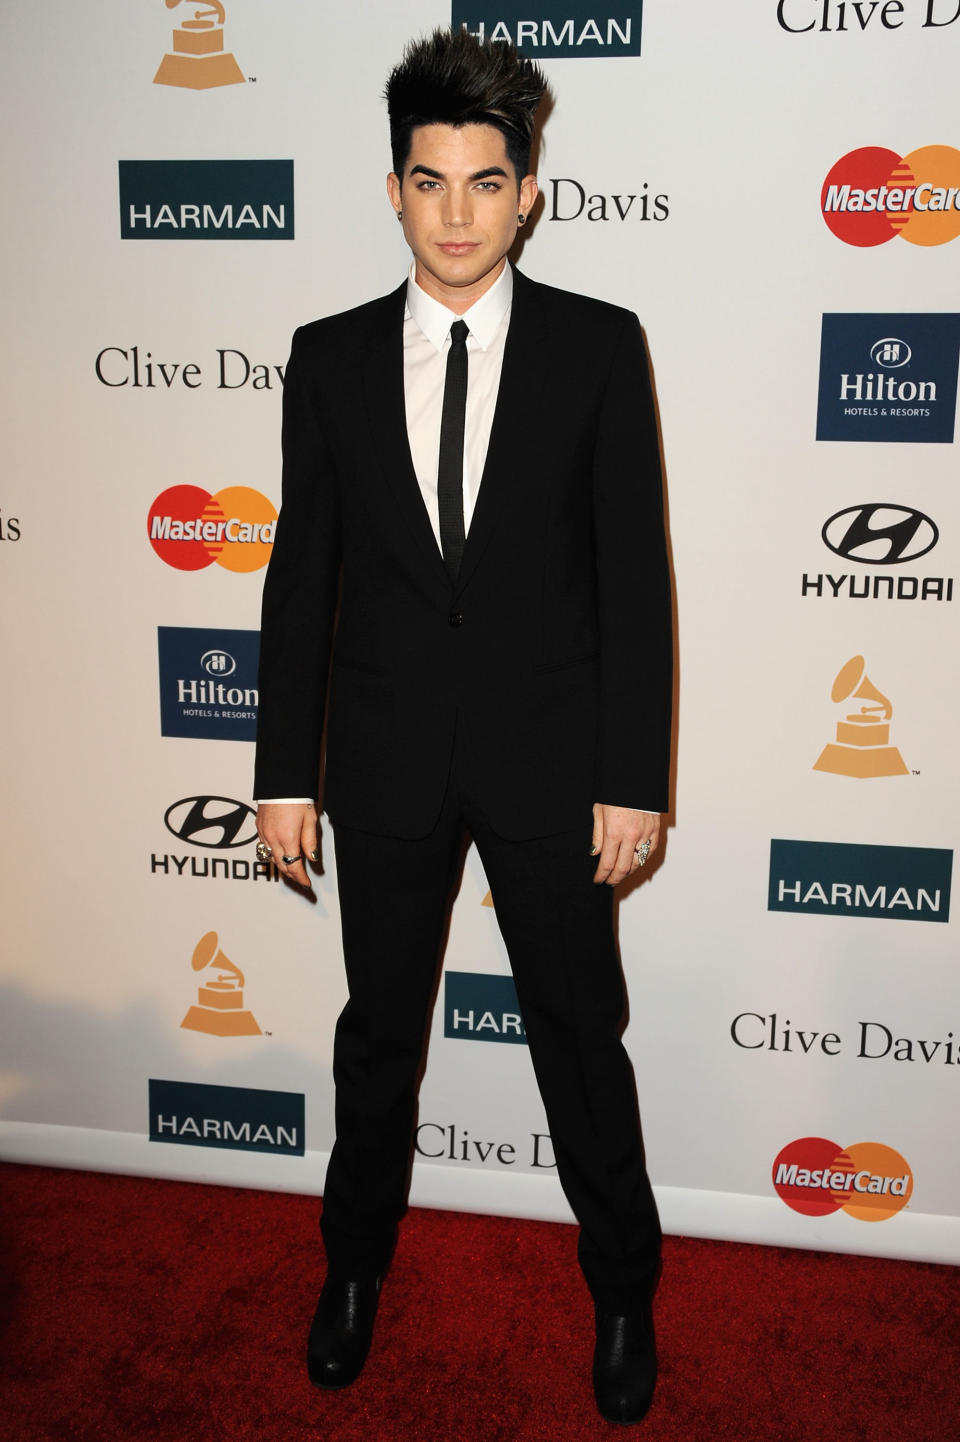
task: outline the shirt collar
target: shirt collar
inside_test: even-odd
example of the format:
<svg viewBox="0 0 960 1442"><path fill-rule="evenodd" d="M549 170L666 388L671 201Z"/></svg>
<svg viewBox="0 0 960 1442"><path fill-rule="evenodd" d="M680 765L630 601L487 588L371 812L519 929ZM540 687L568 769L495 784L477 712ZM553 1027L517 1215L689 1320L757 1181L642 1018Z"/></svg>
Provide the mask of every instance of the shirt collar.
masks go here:
<svg viewBox="0 0 960 1442"><path fill-rule="evenodd" d="M415 281L415 261L412 261L408 277L406 299L407 309L417 326L438 351L442 351L448 337L452 321L463 318L478 346L485 351L491 344L512 304L513 276L511 264L507 261L501 274L494 283L461 317L426 293Z"/></svg>

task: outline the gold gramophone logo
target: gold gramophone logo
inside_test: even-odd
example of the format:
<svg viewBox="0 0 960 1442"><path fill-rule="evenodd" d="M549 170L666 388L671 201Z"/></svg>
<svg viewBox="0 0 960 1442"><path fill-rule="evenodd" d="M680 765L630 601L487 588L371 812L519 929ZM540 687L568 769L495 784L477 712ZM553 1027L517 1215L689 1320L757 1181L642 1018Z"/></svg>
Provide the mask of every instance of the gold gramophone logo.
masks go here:
<svg viewBox="0 0 960 1442"><path fill-rule="evenodd" d="M224 5L219 0L193 0L195 7L192 17L173 30L173 53L165 54L152 83L197 90L245 82L245 78L232 53L224 51L223 27L225 19ZM175 9L182 0L164 0L168 9Z"/></svg>
<svg viewBox="0 0 960 1442"><path fill-rule="evenodd" d="M893 709L890 700L866 677L864 656L855 655L842 667L833 684L830 697L835 704L852 698L864 702L857 711L853 711L837 722L836 741L825 746L813 769L834 774L858 778L870 778L909 774L898 748L890 744L890 721Z"/></svg>
<svg viewBox="0 0 960 1442"><path fill-rule="evenodd" d="M198 972L210 968L217 972L216 979L198 987L198 1005L191 1006L181 1024L181 1028L218 1036L261 1035L261 1030L252 1013L243 1006L244 973L218 948L218 934L211 930L203 936L195 948L192 959L193 970Z"/></svg>

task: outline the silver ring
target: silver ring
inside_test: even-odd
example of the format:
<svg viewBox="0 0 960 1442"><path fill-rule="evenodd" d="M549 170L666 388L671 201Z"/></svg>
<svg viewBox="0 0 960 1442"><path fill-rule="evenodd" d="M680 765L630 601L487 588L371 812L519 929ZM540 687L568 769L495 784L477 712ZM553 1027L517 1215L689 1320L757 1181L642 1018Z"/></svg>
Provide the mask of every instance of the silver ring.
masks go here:
<svg viewBox="0 0 960 1442"><path fill-rule="evenodd" d="M643 866L647 860L651 849L651 840L648 839L635 848L635 854L639 865Z"/></svg>
<svg viewBox="0 0 960 1442"><path fill-rule="evenodd" d="M257 859L261 862L266 862L272 857L272 848L261 840L256 844L255 852Z"/></svg>
<svg viewBox="0 0 960 1442"><path fill-rule="evenodd" d="M300 855L290 856L283 855L281 859L284 865L291 865L304 860L303 853L298 854Z"/></svg>

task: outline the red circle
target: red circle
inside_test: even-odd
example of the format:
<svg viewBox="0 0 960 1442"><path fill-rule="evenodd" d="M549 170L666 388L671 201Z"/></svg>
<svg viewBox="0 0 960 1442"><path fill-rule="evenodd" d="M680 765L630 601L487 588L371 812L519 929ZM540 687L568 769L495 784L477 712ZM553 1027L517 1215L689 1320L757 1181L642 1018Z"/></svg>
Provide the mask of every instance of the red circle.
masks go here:
<svg viewBox="0 0 960 1442"><path fill-rule="evenodd" d="M148 538L157 555L168 564L178 569L189 571L199 570L211 564L222 546L196 538L197 530L204 520L223 518L218 508L212 510L210 493L193 485L177 485L164 491L155 499L148 516ZM187 538L183 537L187 527Z"/></svg>
<svg viewBox="0 0 960 1442"><path fill-rule="evenodd" d="M773 1163L772 1178L775 1190L782 1200L794 1210L804 1215L821 1216L840 1210L846 1198L836 1200L828 1187L823 1187L823 1180L839 1169L836 1164L843 1154L843 1149L832 1141L817 1137L807 1137L793 1141L783 1148Z"/></svg>
<svg viewBox="0 0 960 1442"><path fill-rule="evenodd" d="M902 159L897 153L881 147L864 147L848 153L839 159L827 175L821 191L821 209L825 223L838 238L849 244L862 247L876 246L890 240L904 222L900 213L875 208L881 187L896 183L894 172L902 169ZM864 192L864 204L874 204L874 209L827 209L831 189L839 193L832 197L834 206L845 203L842 193L847 186L850 192L845 202L856 199L855 192Z"/></svg>

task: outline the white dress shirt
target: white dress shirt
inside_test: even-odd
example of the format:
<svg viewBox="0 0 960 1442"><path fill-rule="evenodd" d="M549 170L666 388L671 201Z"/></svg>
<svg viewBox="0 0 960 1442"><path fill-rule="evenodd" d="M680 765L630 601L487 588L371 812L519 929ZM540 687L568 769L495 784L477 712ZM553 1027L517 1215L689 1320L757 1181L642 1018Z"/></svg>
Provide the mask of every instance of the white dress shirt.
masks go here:
<svg viewBox="0 0 960 1442"><path fill-rule="evenodd" d="M470 330L466 340L468 385L464 433L463 472L464 533L468 535L483 471L495 409L512 302L513 278L509 263L483 296L460 316L426 293L415 281L415 262L409 273L403 335L404 389L406 423L411 455L421 493L439 548L438 466L442 410L451 324L461 318Z"/></svg>
<svg viewBox="0 0 960 1442"><path fill-rule="evenodd" d="M464 533L468 534L481 481L497 399L513 295L513 273L508 262L493 285L461 316L426 293L415 281L415 260L409 270L403 329L403 366L406 427L415 474L439 549L438 469L441 419L451 324L459 318L467 324L468 384L464 433L463 476ZM260 798L260 804L308 804L313 798Z"/></svg>

